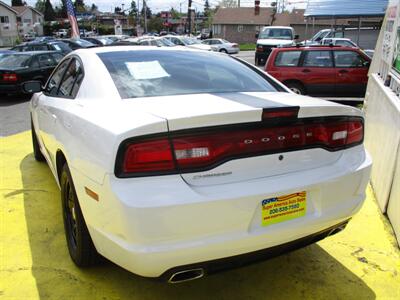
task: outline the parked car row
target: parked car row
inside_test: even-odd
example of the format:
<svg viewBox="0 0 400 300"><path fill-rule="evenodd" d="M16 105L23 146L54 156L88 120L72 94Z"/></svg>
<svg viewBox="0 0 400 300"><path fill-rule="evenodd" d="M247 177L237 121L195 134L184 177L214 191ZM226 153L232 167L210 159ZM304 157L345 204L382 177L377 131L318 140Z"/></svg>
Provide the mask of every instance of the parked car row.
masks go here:
<svg viewBox="0 0 400 300"><path fill-rule="evenodd" d="M21 93L21 82L34 79L38 79L44 84L51 71L62 57L75 50L83 48L92 48L102 46L136 45L166 47L182 46L194 49L210 51L217 51L231 54L240 52L238 45L221 39L210 39L202 42L196 39L191 37L172 35L165 35L161 37L147 35L139 38L127 38L124 36L100 36L84 37L80 39L75 39L44 37L37 38L33 41L24 43L14 47L12 49L0 52L0 70L1 78L0 93ZM47 62L42 58L45 56L49 57Z"/></svg>

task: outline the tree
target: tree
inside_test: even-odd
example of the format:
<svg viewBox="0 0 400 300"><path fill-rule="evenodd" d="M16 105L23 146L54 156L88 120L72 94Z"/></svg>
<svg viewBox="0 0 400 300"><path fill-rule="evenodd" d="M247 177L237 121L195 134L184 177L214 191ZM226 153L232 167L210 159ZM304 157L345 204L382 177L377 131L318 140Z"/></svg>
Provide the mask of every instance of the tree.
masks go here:
<svg viewBox="0 0 400 300"><path fill-rule="evenodd" d="M24 5L22 0L12 0L11 3L12 6L23 6Z"/></svg>
<svg viewBox="0 0 400 300"><path fill-rule="evenodd" d="M170 11L172 19L178 19L182 16L181 15L178 11L173 8L172 7Z"/></svg>
<svg viewBox="0 0 400 300"><path fill-rule="evenodd" d="M57 17L60 18L65 18L69 17L67 15L67 11L66 7L65 0L62 0L61 3L61 7L57 7L56 12Z"/></svg>
<svg viewBox="0 0 400 300"><path fill-rule="evenodd" d="M135 0L132 0L131 3L131 4L129 12L129 16L131 16L135 18L136 19L138 11Z"/></svg>
<svg viewBox="0 0 400 300"><path fill-rule="evenodd" d="M114 13L116 14L123 15L123 13L121 7L117 6L114 8Z"/></svg>
<svg viewBox="0 0 400 300"><path fill-rule="evenodd" d="M154 17L150 19L148 23L148 31L151 32L160 32L163 28L163 19L162 21L161 17Z"/></svg>
<svg viewBox="0 0 400 300"><path fill-rule="evenodd" d="M151 9L147 6L146 5L147 11L147 16L148 20L150 17L151 19L152 13ZM141 11L141 15L143 19L144 17L144 7L142 7Z"/></svg>
<svg viewBox="0 0 400 300"><path fill-rule="evenodd" d="M36 4L35 5L35 9L41 12L42 13L44 13L45 9L45 1L43 0L37 0Z"/></svg>
<svg viewBox="0 0 400 300"><path fill-rule="evenodd" d="M91 6L90 11L93 12L98 10L98 7L93 3Z"/></svg>
<svg viewBox="0 0 400 300"><path fill-rule="evenodd" d="M210 10L210 5L208 0L206 0L204 6L204 14L207 18L209 16Z"/></svg>
<svg viewBox="0 0 400 300"><path fill-rule="evenodd" d="M238 7L238 4L236 0L221 0L218 5L219 7L228 8Z"/></svg>
<svg viewBox="0 0 400 300"><path fill-rule="evenodd" d="M80 12L81 13L86 12L85 3L84 5L84 0L76 0L74 4L76 12Z"/></svg>
<svg viewBox="0 0 400 300"><path fill-rule="evenodd" d="M47 21L51 21L55 20L55 12L51 3L50 0L45 0L44 16L44 20Z"/></svg>

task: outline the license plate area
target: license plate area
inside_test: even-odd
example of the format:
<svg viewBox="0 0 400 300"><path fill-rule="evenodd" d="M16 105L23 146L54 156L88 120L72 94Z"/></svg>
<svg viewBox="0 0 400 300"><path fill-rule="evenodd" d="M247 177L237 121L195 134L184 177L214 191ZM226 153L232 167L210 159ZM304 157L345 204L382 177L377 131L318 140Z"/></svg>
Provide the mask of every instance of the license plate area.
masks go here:
<svg viewBox="0 0 400 300"><path fill-rule="evenodd" d="M262 200L261 205L262 212L261 215L262 218L261 223L262 226L266 226L287 221L301 217L305 215L307 210L307 193L304 191L291 194Z"/></svg>

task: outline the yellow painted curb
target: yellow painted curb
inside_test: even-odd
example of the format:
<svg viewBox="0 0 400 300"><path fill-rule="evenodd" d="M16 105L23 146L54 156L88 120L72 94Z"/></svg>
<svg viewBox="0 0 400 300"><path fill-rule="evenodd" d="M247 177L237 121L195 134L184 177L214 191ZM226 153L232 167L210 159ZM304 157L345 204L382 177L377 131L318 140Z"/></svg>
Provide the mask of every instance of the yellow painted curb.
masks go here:
<svg viewBox="0 0 400 300"><path fill-rule="evenodd" d="M1 244L0 261L0 298L5 299L185 299L379 299L400 299L400 256L393 234L384 217L380 214L373 196L372 190L368 188L368 198L360 213L352 220L345 231L316 244L262 263L214 275L204 279L183 284L171 285L140 278L109 262L99 267L81 270L75 267L69 257L64 237L59 192L51 173L45 163L38 163L33 159L30 132L23 133L0 139L0 205L1 209L0 224L0 240Z"/></svg>

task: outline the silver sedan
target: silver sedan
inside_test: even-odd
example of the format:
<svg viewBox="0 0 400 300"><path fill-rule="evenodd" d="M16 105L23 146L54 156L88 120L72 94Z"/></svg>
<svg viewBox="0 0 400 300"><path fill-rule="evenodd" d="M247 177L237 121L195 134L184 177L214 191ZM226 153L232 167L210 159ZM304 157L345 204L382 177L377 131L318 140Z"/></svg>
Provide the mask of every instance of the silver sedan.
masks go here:
<svg viewBox="0 0 400 300"><path fill-rule="evenodd" d="M204 44L210 45L213 49L213 50L217 51L231 54L235 54L239 53L239 45L235 43L230 43L230 42L223 39L219 39L215 38L213 39L207 39L202 42Z"/></svg>

